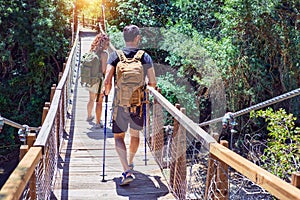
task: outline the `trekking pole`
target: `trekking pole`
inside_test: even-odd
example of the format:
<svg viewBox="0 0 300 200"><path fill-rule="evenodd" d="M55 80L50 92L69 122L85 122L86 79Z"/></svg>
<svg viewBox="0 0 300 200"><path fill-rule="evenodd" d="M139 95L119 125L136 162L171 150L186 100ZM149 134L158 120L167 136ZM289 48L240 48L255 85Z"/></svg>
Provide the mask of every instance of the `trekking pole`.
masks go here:
<svg viewBox="0 0 300 200"><path fill-rule="evenodd" d="M102 87L103 79L101 79L99 83L98 89L97 93L96 102L99 102L100 95Z"/></svg>
<svg viewBox="0 0 300 200"><path fill-rule="evenodd" d="M109 126L112 127L113 117L114 110L113 107L115 106L112 106L111 113L110 121L109 122Z"/></svg>
<svg viewBox="0 0 300 200"><path fill-rule="evenodd" d="M143 109L144 125L144 157L145 165L147 165L147 114L146 110L147 106L146 107L147 103L147 92L145 89L144 94L144 100Z"/></svg>
<svg viewBox="0 0 300 200"><path fill-rule="evenodd" d="M112 108L111 109L111 113L110 122L109 123L110 127L112 127L113 119L114 112L115 102L114 103L115 95L116 95L114 91L114 95L112 99L113 99Z"/></svg>
<svg viewBox="0 0 300 200"><path fill-rule="evenodd" d="M104 128L104 141L103 156L103 167L102 182L106 182L104 177L105 175L105 158L106 144L107 128L107 117L108 101L108 96L107 94L106 96L104 92L105 97L105 113Z"/></svg>

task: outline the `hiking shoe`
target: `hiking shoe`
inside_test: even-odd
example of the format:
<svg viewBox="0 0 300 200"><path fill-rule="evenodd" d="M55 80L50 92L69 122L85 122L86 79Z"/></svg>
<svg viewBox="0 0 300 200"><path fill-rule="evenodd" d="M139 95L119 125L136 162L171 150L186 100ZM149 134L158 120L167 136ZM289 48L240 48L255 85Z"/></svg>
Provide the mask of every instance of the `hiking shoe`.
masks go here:
<svg viewBox="0 0 300 200"><path fill-rule="evenodd" d="M94 127L95 129L99 129L102 128L100 124L95 124Z"/></svg>
<svg viewBox="0 0 300 200"><path fill-rule="evenodd" d="M104 128L103 127L103 125L101 121L99 124L95 124L94 127L96 129Z"/></svg>
<svg viewBox="0 0 300 200"><path fill-rule="evenodd" d="M128 184L134 180L134 179L132 175L128 175L129 172L126 172L122 173L122 178L120 182L120 186L128 185Z"/></svg>
<svg viewBox="0 0 300 200"><path fill-rule="evenodd" d="M130 169L131 170L135 169L134 168L134 164L132 163L133 164L129 164L128 166Z"/></svg>
<svg viewBox="0 0 300 200"><path fill-rule="evenodd" d="M89 116L91 117L87 117L86 121L91 122L94 118L94 116Z"/></svg>

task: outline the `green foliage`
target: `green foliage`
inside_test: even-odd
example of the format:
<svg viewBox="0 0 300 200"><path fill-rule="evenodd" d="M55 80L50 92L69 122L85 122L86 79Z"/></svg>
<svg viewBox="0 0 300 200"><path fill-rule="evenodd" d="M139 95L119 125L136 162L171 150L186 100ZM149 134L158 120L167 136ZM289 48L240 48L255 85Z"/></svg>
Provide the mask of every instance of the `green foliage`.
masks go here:
<svg viewBox="0 0 300 200"><path fill-rule="evenodd" d="M158 87L161 88L161 93L170 103L174 105L178 103L183 107L186 109L186 115L192 119L197 120L198 118L198 112L194 112L197 110L196 96L195 93L182 82L181 83L177 80L176 79L176 75L172 75L171 73L166 73L166 74L159 77L157 81L158 81ZM177 79L181 79L179 78L177 77Z"/></svg>
<svg viewBox="0 0 300 200"><path fill-rule="evenodd" d="M230 95L230 103L233 110L241 109L242 107L246 107L248 102L252 102L257 103L299 87L298 77L294 74L299 74L299 65L300 45L299 22L297 22L296 17L299 13L300 5L299 1L274 1L270 0L261 2L259 1L252 1L232 0L230 1L225 1L220 11L215 15L222 25L221 36L225 39L230 41L226 46L233 47L237 50L234 54L225 54L227 63L224 67L227 75L224 77L228 82L227 88ZM299 114L299 106L294 106L290 105L285 108L291 111ZM240 100L234 102L234 99ZM238 79L233 77L240 77Z"/></svg>
<svg viewBox="0 0 300 200"><path fill-rule="evenodd" d="M123 38L123 35L122 31L121 31L116 27L118 26L108 25L107 27L107 31L111 42L117 50L118 49L123 49L121 48L125 47L125 42Z"/></svg>
<svg viewBox="0 0 300 200"><path fill-rule="evenodd" d="M290 178L292 172L299 171L300 169L300 151L299 147L300 139L300 128L295 126L296 117L291 114L287 114L285 110L281 109L275 112L272 108L268 108L267 110L263 111L252 112L251 115L252 118L262 117L267 123L268 137L269 135L267 147L264 151L264 155L261 157L264 162L265 163L263 167L267 170L280 177L287 180Z"/></svg>
<svg viewBox="0 0 300 200"><path fill-rule="evenodd" d="M13 0L11 1L1 1L0 10L0 24L1 28L0 35L0 102L0 114L9 119L21 124L26 124L30 126L39 126L44 102L49 101L50 89L52 84L57 83L58 74L61 70L69 47L70 25L70 19L72 8L71 1L55 0L54 1L40 0L32 2L26 1ZM5 127L2 133L5 137L1 138L0 143L7 144L13 144L17 141L16 130Z"/></svg>
<svg viewBox="0 0 300 200"><path fill-rule="evenodd" d="M169 16L173 14L173 8L170 4L168 0L159 0L154 2L146 0L139 1L133 0L112 0L105 4L107 9L105 13L108 13L107 18L111 25L115 25L121 30L126 25L131 23L139 26L140 27L161 27L165 25L169 19Z"/></svg>
<svg viewBox="0 0 300 200"><path fill-rule="evenodd" d="M172 19L172 21L177 21L179 19L187 23L191 24L193 28L199 33L204 36L209 38L218 36L221 28L219 25L219 20L215 17L215 13L219 12L221 9L224 1L209 0L202 2L195 0L174 0L172 5L176 11L171 18L175 18L176 20Z"/></svg>
<svg viewBox="0 0 300 200"><path fill-rule="evenodd" d="M163 39L159 48L169 52L170 56L166 57L165 61L173 68L177 68L180 75L184 77L190 77L191 81L195 82L200 86L210 87L220 76L219 71L214 61L210 56L205 48L202 47L201 42L203 40L203 36L193 29L191 25L184 22L179 22L179 23L162 31ZM183 34L188 32L190 34Z"/></svg>
<svg viewBox="0 0 300 200"><path fill-rule="evenodd" d="M156 50L151 48L151 52L160 63L167 65L172 69L178 70L180 76L189 80L195 91L202 94L207 87L209 92L216 85L225 85L226 101L220 106L232 111L236 111L299 87L300 25L298 18L300 11L300 2L295 0L289 1L251 1L235 0L217 1L175 0L153 1L115 0L110 2L112 6L107 10L107 14L113 11L114 15L107 19L120 30L127 24L133 23L142 27L147 26L165 28L163 40L158 37L159 45ZM279 103L277 107L283 107L288 111L296 114L300 114L300 108L297 104L297 100ZM243 126L247 119L242 117L242 121L238 124ZM200 60L199 58L207 58L209 54L209 59ZM159 55L162 50L167 53ZM216 88L221 92L221 88Z"/></svg>

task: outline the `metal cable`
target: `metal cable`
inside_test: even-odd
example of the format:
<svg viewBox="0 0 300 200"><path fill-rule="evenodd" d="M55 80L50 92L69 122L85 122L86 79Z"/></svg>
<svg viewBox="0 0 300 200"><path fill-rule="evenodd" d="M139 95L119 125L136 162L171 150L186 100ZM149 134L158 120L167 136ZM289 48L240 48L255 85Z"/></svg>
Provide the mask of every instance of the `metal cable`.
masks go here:
<svg viewBox="0 0 300 200"><path fill-rule="evenodd" d="M15 122L10 120L3 117L2 117L4 121L4 123L13 127L21 129L26 129L24 126ZM41 128L39 127L29 127L29 130L34 130L32 131L38 130Z"/></svg>
<svg viewBox="0 0 300 200"><path fill-rule="evenodd" d="M261 108L265 107L272 104L277 103L290 98L300 95L300 88L299 88L292 91L279 96L273 98L258 104L249 107L234 113L232 113L233 117L237 117L250 112L253 110L257 110ZM199 124L200 127L208 125L214 123L222 121L223 116L219 118L216 118L212 120L204 122Z"/></svg>

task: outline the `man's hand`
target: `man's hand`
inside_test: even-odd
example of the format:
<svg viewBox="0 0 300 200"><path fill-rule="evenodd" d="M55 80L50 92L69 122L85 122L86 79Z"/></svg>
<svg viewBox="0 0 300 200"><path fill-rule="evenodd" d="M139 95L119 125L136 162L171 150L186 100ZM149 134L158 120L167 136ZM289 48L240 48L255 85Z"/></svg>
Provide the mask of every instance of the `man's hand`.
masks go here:
<svg viewBox="0 0 300 200"><path fill-rule="evenodd" d="M105 75L104 84L103 91L105 95L108 95L111 89L112 85L112 78L114 74L114 67L112 65L108 65L106 71Z"/></svg>

